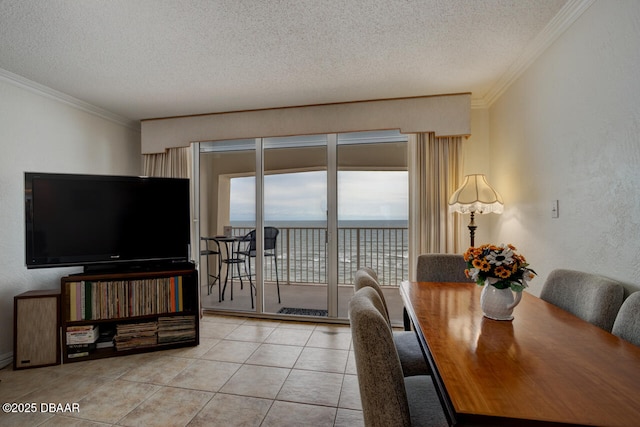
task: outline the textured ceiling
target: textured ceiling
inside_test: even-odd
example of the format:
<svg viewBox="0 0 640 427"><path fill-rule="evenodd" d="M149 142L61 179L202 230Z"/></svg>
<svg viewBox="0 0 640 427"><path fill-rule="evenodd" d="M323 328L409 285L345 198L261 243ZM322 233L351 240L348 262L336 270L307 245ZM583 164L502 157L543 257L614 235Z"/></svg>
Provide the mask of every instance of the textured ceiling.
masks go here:
<svg viewBox="0 0 640 427"><path fill-rule="evenodd" d="M475 103L482 103L508 71L561 10L568 0L193 0L189 1L147 0L0 0L0 68L130 120L202 113L448 93L471 92Z"/></svg>

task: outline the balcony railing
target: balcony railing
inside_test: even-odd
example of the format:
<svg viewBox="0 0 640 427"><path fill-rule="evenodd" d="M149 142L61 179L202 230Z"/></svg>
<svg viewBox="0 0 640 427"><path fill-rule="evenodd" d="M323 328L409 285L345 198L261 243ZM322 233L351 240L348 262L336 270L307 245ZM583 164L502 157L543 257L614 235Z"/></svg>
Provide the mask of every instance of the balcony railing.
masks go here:
<svg viewBox="0 0 640 427"><path fill-rule="evenodd" d="M408 229L404 227L339 227L338 232L338 284L351 284L355 273L358 269L365 266L373 268L377 272L381 286L399 286L400 282L408 279ZM327 284L327 229L320 227L278 227L280 231L276 249L276 260L278 266L280 284ZM273 262L267 257L264 263L264 280L270 282L276 280ZM233 235L244 236L252 228L233 227Z"/></svg>

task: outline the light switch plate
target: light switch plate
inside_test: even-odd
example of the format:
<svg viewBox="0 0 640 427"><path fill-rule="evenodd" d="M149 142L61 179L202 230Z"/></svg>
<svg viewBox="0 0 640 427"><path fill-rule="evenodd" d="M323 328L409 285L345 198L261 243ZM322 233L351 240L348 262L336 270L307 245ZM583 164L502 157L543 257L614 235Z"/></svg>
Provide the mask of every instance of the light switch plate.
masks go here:
<svg viewBox="0 0 640 427"><path fill-rule="evenodd" d="M559 201L557 200L553 200L552 203L551 217L554 218L559 218Z"/></svg>

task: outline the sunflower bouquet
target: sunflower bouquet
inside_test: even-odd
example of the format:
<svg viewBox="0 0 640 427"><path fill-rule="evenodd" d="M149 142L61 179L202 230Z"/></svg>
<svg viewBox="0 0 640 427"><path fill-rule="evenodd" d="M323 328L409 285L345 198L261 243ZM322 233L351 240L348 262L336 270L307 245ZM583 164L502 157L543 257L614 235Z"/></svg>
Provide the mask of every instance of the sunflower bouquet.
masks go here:
<svg viewBox="0 0 640 427"><path fill-rule="evenodd" d="M517 253L515 248L512 244L498 246L490 244L486 244L479 247L470 247L464 254L464 259L467 264L467 268L464 273L471 279L481 286L488 284L500 289L510 288L516 292L521 292L528 286L527 282L533 279L536 274L532 269L528 268L529 264L526 261L525 257Z"/></svg>

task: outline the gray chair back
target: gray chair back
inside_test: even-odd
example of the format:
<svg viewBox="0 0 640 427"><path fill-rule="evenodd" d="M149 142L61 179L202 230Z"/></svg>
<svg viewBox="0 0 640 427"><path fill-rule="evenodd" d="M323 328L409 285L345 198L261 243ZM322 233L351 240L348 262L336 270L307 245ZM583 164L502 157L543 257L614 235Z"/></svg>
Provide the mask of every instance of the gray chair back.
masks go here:
<svg viewBox="0 0 640 427"><path fill-rule="evenodd" d="M377 272L377 271L370 267L364 266L359 269L366 271L375 281L379 283L379 278Z"/></svg>
<svg viewBox="0 0 640 427"><path fill-rule="evenodd" d="M633 293L623 302L614 322L612 330L613 334L637 346L640 346L640 291Z"/></svg>
<svg viewBox="0 0 640 427"><path fill-rule="evenodd" d="M416 280L428 282L469 282L472 280L465 276L466 263L462 255L456 254L442 254L430 253L428 254L422 254L418 256L416 271Z"/></svg>
<svg viewBox="0 0 640 427"><path fill-rule="evenodd" d="M356 272L354 280L354 287L356 292L364 288L370 288L374 290L378 296L382 306L380 310L388 325L392 330L392 335L401 365L404 376L423 375L428 375L430 372L415 333L411 331L393 331L389 313L385 298L382 289L376 279L377 276L374 271L367 267L363 267Z"/></svg>
<svg viewBox="0 0 640 427"><path fill-rule="evenodd" d="M383 292L377 280L377 274L371 269L367 267L363 267L356 271L354 278L354 287L356 292L361 289L365 287L370 287L374 289L377 293L382 303L383 307L383 311L382 313L390 327L391 327L389 312Z"/></svg>
<svg viewBox="0 0 640 427"><path fill-rule="evenodd" d="M403 373L394 343L391 330L383 314L384 307L378 293L371 287L362 287L351 299L349 305L349 315L357 373L365 425L369 427L411 426L411 419Z"/></svg>
<svg viewBox="0 0 640 427"><path fill-rule="evenodd" d="M616 317L624 298L624 288L619 282L596 274L564 269L556 269L550 273L541 291L540 298L561 308L607 331L611 332Z"/></svg>

